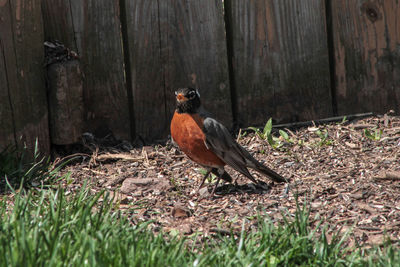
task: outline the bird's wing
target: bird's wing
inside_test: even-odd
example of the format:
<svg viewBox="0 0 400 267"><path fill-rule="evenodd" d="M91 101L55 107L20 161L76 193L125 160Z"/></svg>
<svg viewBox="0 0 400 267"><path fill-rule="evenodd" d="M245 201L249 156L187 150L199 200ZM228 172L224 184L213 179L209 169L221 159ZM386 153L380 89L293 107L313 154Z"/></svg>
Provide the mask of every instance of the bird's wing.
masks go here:
<svg viewBox="0 0 400 267"><path fill-rule="evenodd" d="M207 148L211 150L227 164L246 176L251 176L246 167L246 166L251 165L255 165L250 161L253 157L233 139L226 127L214 119L209 117L204 120L204 130L206 138L205 143Z"/></svg>
<svg viewBox="0 0 400 267"><path fill-rule="evenodd" d="M247 169L248 166L266 175L276 182L286 182L286 179L274 171L259 162L245 149L234 140L224 125L209 117L204 120L204 130L206 138L205 141L207 148L211 150L226 163L250 179L254 181L254 179Z"/></svg>

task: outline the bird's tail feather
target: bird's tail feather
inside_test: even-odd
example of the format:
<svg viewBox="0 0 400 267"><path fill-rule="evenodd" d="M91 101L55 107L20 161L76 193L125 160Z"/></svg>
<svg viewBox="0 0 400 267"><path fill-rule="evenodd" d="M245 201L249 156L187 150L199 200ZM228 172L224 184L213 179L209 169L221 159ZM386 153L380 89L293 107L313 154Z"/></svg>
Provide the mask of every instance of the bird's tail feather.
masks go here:
<svg viewBox="0 0 400 267"><path fill-rule="evenodd" d="M279 174L274 171L271 169L258 162L257 161L256 167L255 169L265 175L271 178L273 181L278 182L287 182L287 179L286 179Z"/></svg>

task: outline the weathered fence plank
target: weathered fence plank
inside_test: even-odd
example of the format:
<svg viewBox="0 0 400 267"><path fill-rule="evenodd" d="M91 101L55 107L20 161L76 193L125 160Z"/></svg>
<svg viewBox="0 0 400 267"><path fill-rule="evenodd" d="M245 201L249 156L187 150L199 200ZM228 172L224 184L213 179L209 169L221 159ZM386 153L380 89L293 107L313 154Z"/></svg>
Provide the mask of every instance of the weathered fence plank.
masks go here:
<svg viewBox="0 0 400 267"><path fill-rule="evenodd" d="M206 0L208 1L160 1L160 27L162 46L161 54L165 64L165 85L167 93L179 86L183 86L189 84L200 89L201 94L205 107L212 112L222 121L229 125L232 123L231 104L225 33L223 13L222 1ZM175 100L167 111L172 112L175 106Z"/></svg>
<svg viewBox="0 0 400 267"><path fill-rule="evenodd" d="M176 1L170 0L160 1L135 0L137 1L126 1L127 26L133 88L133 105L135 116L135 125L138 134L144 138L151 139L165 137L169 130L168 126L174 107L174 92L177 88L190 86L199 88L205 107L215 114L217 118L230 125L232 120L229 79L228 74L224 28L222 2L213 0L201 1Z"/></svg>
<svg viewBox="0 0 400 267"><path fill-rule="evenodd" d="M55 63L48 66L48 92L50 121L50 132L52 144L61 145L65 145L77 143L80 141L83 133L83 106L83 93L82 78L79 61L75 60Z"/></svg>
<svg viewBox="0 0 400 267"><path fill-rule="evenodd" d="M133 104L135 130L137 134L150 139L159 136L160 132L165 132L166 114L166 97L164 88L163 69L160 54L160 36L158 14L158 1L126 1L125 11L126 15L126 26L127 32L123 34L127 37L127 42L130 58L131 73L126 74L131 75L132 85Z"/></svg>
<svg viewBox="0 0 400 267"><path fill-rule="evenodd" d="M12 116L15 136L17 145L21 148L25 143L31 150L37 138L39 145L39 149L44 154L49 154L50 147L49 142L48 117L46 91L44 77L44 65L43 33L41 7L41 1L35 0L24 0L14 1L4 0L0 2L0 34L2 54L1 63L5 68L0 70L2 79L6 78L6 83L0 85L0 89L3 96L8 94L10 109ZM0 140L3 146L6 145ZM8 91L5 95L4 90Z"/></svg>
<svg viewBox="0 0 400 267"><path fill-rule="evenodd" d="M15 145L16 139L15 141L14 130L13 114L10 101L8 79L6 69L4 50L2 39L0 37L0 151L9 145ZM1 6L0 11L1 13Z"/></svg>
<svg viewBox="0 0 400 267"><path fill-rule="evenodd" d="M84 83L84 87L85 105L87 109L87 117L88 127L92 129L105 130L110 130L118 137L126 139L130 139L130 121L128 107L127 92L125 83L123 61L123 54L119 16L119 1L101 0L93 0L89 1L85 1L84 32L82 35L82 54L83 68L85 76Z"/></svg>
<svg viewBox="0 0 400 267"><path fill-rule="evenodd" d="M237 99L237 111L239 123L260 125L265 123L271 116L278 122L300 121L332 116L332 110L329 71L329 56L327 42L324 1L316 0L259 0L253 1L225 0L226 11L230 22L228 41L232 43L232 50L229 54L232 58L233 70Z"/></svg>
<svg viewBox="0 0 400 267"><path fill-rule="evenodd" d="M83 7L77 3L78 4L73 5L76 0L42 0L42 4L44 27L45 40L49 41L53 41L57 40L63 44L68 48L78 52L77 35L82 32L76 33L74 28L79 25L78 21L74 23L74 17L77 21L82 15L80 14L84 11L77 12L80 8L76 9L74 16L72 18L72 9L74 6Z"/></svg>
<svg viewBox="0 0 400 267"><path fill-rule="evenodd" d="M121 35L121 26L119 16L119 0L99 0L80 1L76 0L44 0L43 8L44 12L46 39L51 40L62 40L71 48L77 49L81 60L82 69L84 76L85 130L94 133L99 136L103 136L111 132L118 138L131 140L129 108L124 73L124 62ZM61 26L56 24L60 22Z"/></svg>
<svg viewBox="0 0 400 267"><path fill-rule="evenodd" d="M400 112L400 5L399 1L363 1L359 0L351 1L340 0L331 2L332 8L332 17L334 37L336 86L336 95L339 114L343 114L370 111L384 113L391 109Z"/></svg>

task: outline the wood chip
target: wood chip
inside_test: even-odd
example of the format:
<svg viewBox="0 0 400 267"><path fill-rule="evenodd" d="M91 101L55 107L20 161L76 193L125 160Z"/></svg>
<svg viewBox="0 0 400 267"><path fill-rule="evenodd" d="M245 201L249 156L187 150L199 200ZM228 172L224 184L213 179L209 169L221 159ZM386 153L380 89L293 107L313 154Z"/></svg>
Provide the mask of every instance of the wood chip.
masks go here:
<svg viewBox="0 0 400 267"><path fill-rule="evenodd" d="M156 178L126 178L122 184L121 188L121 192L126 194L131 193L137 190L148 189L153 189L166 190L170 187L169 182L164 179Z"/></svg>
<svg viewBox="0 0 400 267"><path fill-rule="evenodd" d="M376 210L372 208L367 204L363 203L359 203L357 204L359 208L366 211L371 214L375 214L376 212Z"/></svg>
<svg viewBox="0 0 400 267"><path fill-rule="evenodd" d="M172 209L171 214L174 218L180 218L180 219L189 217L190 215L190 211L187 209L179 205L177 205Z"/></svg>
<svg viewBox="0 0 400 267"><path fill-rule="evenodd" d="M344 144L352 149L358 149L359 147L359 145L357 144L352 143L348 142L344 142L346 143Z"/></svg>
<svg viewBox="0 0 400 267"><path fill-rule="evenodd" d="M391 180L396 181L400 180L400 172L385 172L383 175L374 177L374 178L376 181L383 180Z"/></svg>

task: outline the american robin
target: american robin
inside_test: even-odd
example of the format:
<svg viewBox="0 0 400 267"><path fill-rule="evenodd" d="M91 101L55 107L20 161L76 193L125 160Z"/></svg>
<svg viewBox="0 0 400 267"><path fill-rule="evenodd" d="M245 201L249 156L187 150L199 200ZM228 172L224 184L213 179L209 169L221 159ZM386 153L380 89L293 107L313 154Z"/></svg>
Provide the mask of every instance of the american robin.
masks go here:
<svg viewBox="0 0 400 267"><path fill-rule="evenodd" d="M177 106L171 122L170 130L172 138L179 147L190 159L206 168L207 172L203 178L199 188L201 188L208 175L213 172L217 177L217 181L211 195L213 195L221 178L228 182L232 182L231 176L225 171L224 166L228 165L248 178L254 183L258 183L246 168L250 167L267 176L275 182L286 182L285 178L256 160L253 156L233 139L226 127L214 119L202 108L200 100L200 95L198 91L192 88L182 88L175 92Z"/></svg>

